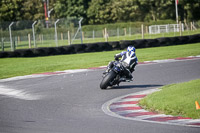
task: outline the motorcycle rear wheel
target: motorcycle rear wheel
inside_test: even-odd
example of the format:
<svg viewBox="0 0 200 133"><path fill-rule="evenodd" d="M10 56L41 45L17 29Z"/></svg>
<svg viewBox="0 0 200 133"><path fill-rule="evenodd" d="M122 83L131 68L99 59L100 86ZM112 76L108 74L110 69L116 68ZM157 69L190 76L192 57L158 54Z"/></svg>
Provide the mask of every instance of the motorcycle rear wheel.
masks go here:
<svg viewBox="0 0 200 133"><path fill-rule="evenodd" d="M116 73L115 72L111 70L103 79L101 83L100 82L100 87L101 89L105 89L109 86L111 86L111 84L110 84L114 79L116 77Z"/></svg>

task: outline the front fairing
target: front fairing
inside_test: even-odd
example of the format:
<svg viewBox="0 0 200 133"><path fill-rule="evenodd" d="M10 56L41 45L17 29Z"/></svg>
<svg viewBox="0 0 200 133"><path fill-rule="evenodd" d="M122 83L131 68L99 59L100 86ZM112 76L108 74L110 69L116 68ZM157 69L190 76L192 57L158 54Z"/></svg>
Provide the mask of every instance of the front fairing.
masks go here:
<svg viewBox="0 0 200 133"><path fill-rule="evenodd" d="M124 70L122 65L120 61L118 61L114 62L113 72L114 70L116 73L120 73Z"/></svg>

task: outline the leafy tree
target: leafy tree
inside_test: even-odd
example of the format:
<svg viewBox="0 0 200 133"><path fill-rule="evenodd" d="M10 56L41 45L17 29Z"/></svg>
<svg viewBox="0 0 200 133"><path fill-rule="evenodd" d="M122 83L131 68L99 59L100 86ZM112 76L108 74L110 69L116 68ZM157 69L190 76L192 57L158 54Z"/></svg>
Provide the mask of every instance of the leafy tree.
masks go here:
<svg viewBox="0 0 200 133"><path fill-rule="evenodd" d="M107 23L125 21L131 21L137 20L138 15L140 11L139 10L138 11L139 7L137 4L137 0L92 0L90 4L90 6L88 10L88 16L90 20L89 23L93 24L94 23Z"/></svg>
<svg viewBox="0 0 200 133"><path fill-rule="evenodd" d="M33 20L44 19L44 12L43 1L41 0L35 0L31 1L29 0L25 0L23 4L23 6L21 10L22 10L23 18L23 19L28 20Z"/></svg>
<svg viewBox="0 0 200 133"><path fill-rule="evenodd" d="M20 20L22 19L20 11L21 11L23 1L21 0L1 0L0 3L0 21L13 21Z"/></svg>
<svg viewBox="0 0 200 133"><path fill-rule="evenodd" d="M83 17L83 24L101 24L117 22L138 21L155 21L160 20L171 19L175 20L175 0L49 0L49 9L54 9L51 14L51 18L65 18L69 17L78 18ZM45 18L44 11L44 0L0 0L0 22L5 21L31 20L37 20ZM179 0L178 9L179 16L179 20L183 21L183 20L187 21L200 20L200 4L199 0Z"/></svg>
<svg viewBox="0 0 200 133"><path fill-rule="evenodd" d="M111 9L111 13L110 17L111 16L113 21L131 21L138 20L139 18L140 13L141 15L139 8L138 3L137 5L137 0L112 0L110 4L110 7L107 7Z"/></svg>
<svg viewBox="0 0 200 133"><path fill-rule="evenodd" d="M200 1L198 0L180 0L178 5L179 9L180 20L181 18L181 20L185 19L183 20L188 21L199 20L200 18Z"/></svg>
<svg viewBox="0 0 200 133"><path fill-rule="evenodd" d="M110 2L110 0L93 0L89 3L89 7L87 11L87 15L89 19L89 23L92 24L94 24L107 23L108 21L104 19L105 11L104 13L106 4ZM106 12L108 12L107 10Z"/></svg>
<svg viewBox="0 0 200 133"><path fill-rule="evenodd" d="M79 18L82 17L84 18L84 22L87 23L87 11L89 4L88 6L88 2L90 2L90 0L57 0L55 4L54 4L56 16L57 18L72 17L72 16L75 17Z"/></svg>
<svg viewBox="0 0 200 133"><path fill-rule="evenodd" d="M167 0L169 1L163 0L147 0L149 1L145 0L139 0L140 5L140 9L141 8L143 9L141 10L144 15L144 20L149 21L151 20L156 21L159 19L167 19L172 18L175 16L173 15L175 11L174 6L175 8L173 0Z"/></svg>

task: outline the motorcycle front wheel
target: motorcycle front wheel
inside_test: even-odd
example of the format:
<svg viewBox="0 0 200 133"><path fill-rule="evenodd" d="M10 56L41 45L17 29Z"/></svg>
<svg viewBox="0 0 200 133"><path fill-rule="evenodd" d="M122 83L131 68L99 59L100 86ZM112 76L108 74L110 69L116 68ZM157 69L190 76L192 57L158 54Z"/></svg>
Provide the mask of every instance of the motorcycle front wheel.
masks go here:
<svg viewBox="0 0 200 133"><path fill-rule="evenodd" d="M111 86L111 84L110 84L114 79L116 77L116 73L115 72L111 70L103 79L101 83L100 82L100 87L101 89L105 89L109 86Z"/></svg>

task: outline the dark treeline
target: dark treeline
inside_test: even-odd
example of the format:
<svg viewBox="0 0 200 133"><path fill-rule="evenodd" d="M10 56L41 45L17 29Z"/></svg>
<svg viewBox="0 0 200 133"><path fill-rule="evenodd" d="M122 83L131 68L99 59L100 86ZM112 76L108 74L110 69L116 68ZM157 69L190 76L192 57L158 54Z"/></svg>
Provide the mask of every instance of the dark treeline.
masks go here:
<svg viewBox="0 0 200 133"><path fill-rule="evenodd" d="M101 24L118 22L149 21L154 21L167 19L171 19L175 20L175 0L49 0L49 10L53 8L54 9L51 13L51 19L58 18L74 17L78 18L83 17L84 19L84 24ZM44 8L44 0L0 0L0 21L9 21L30 20L34 20L45 19ZM191 21L200 20L200 0L179 0L178 5L179 20L184 21Z"/></svg>

